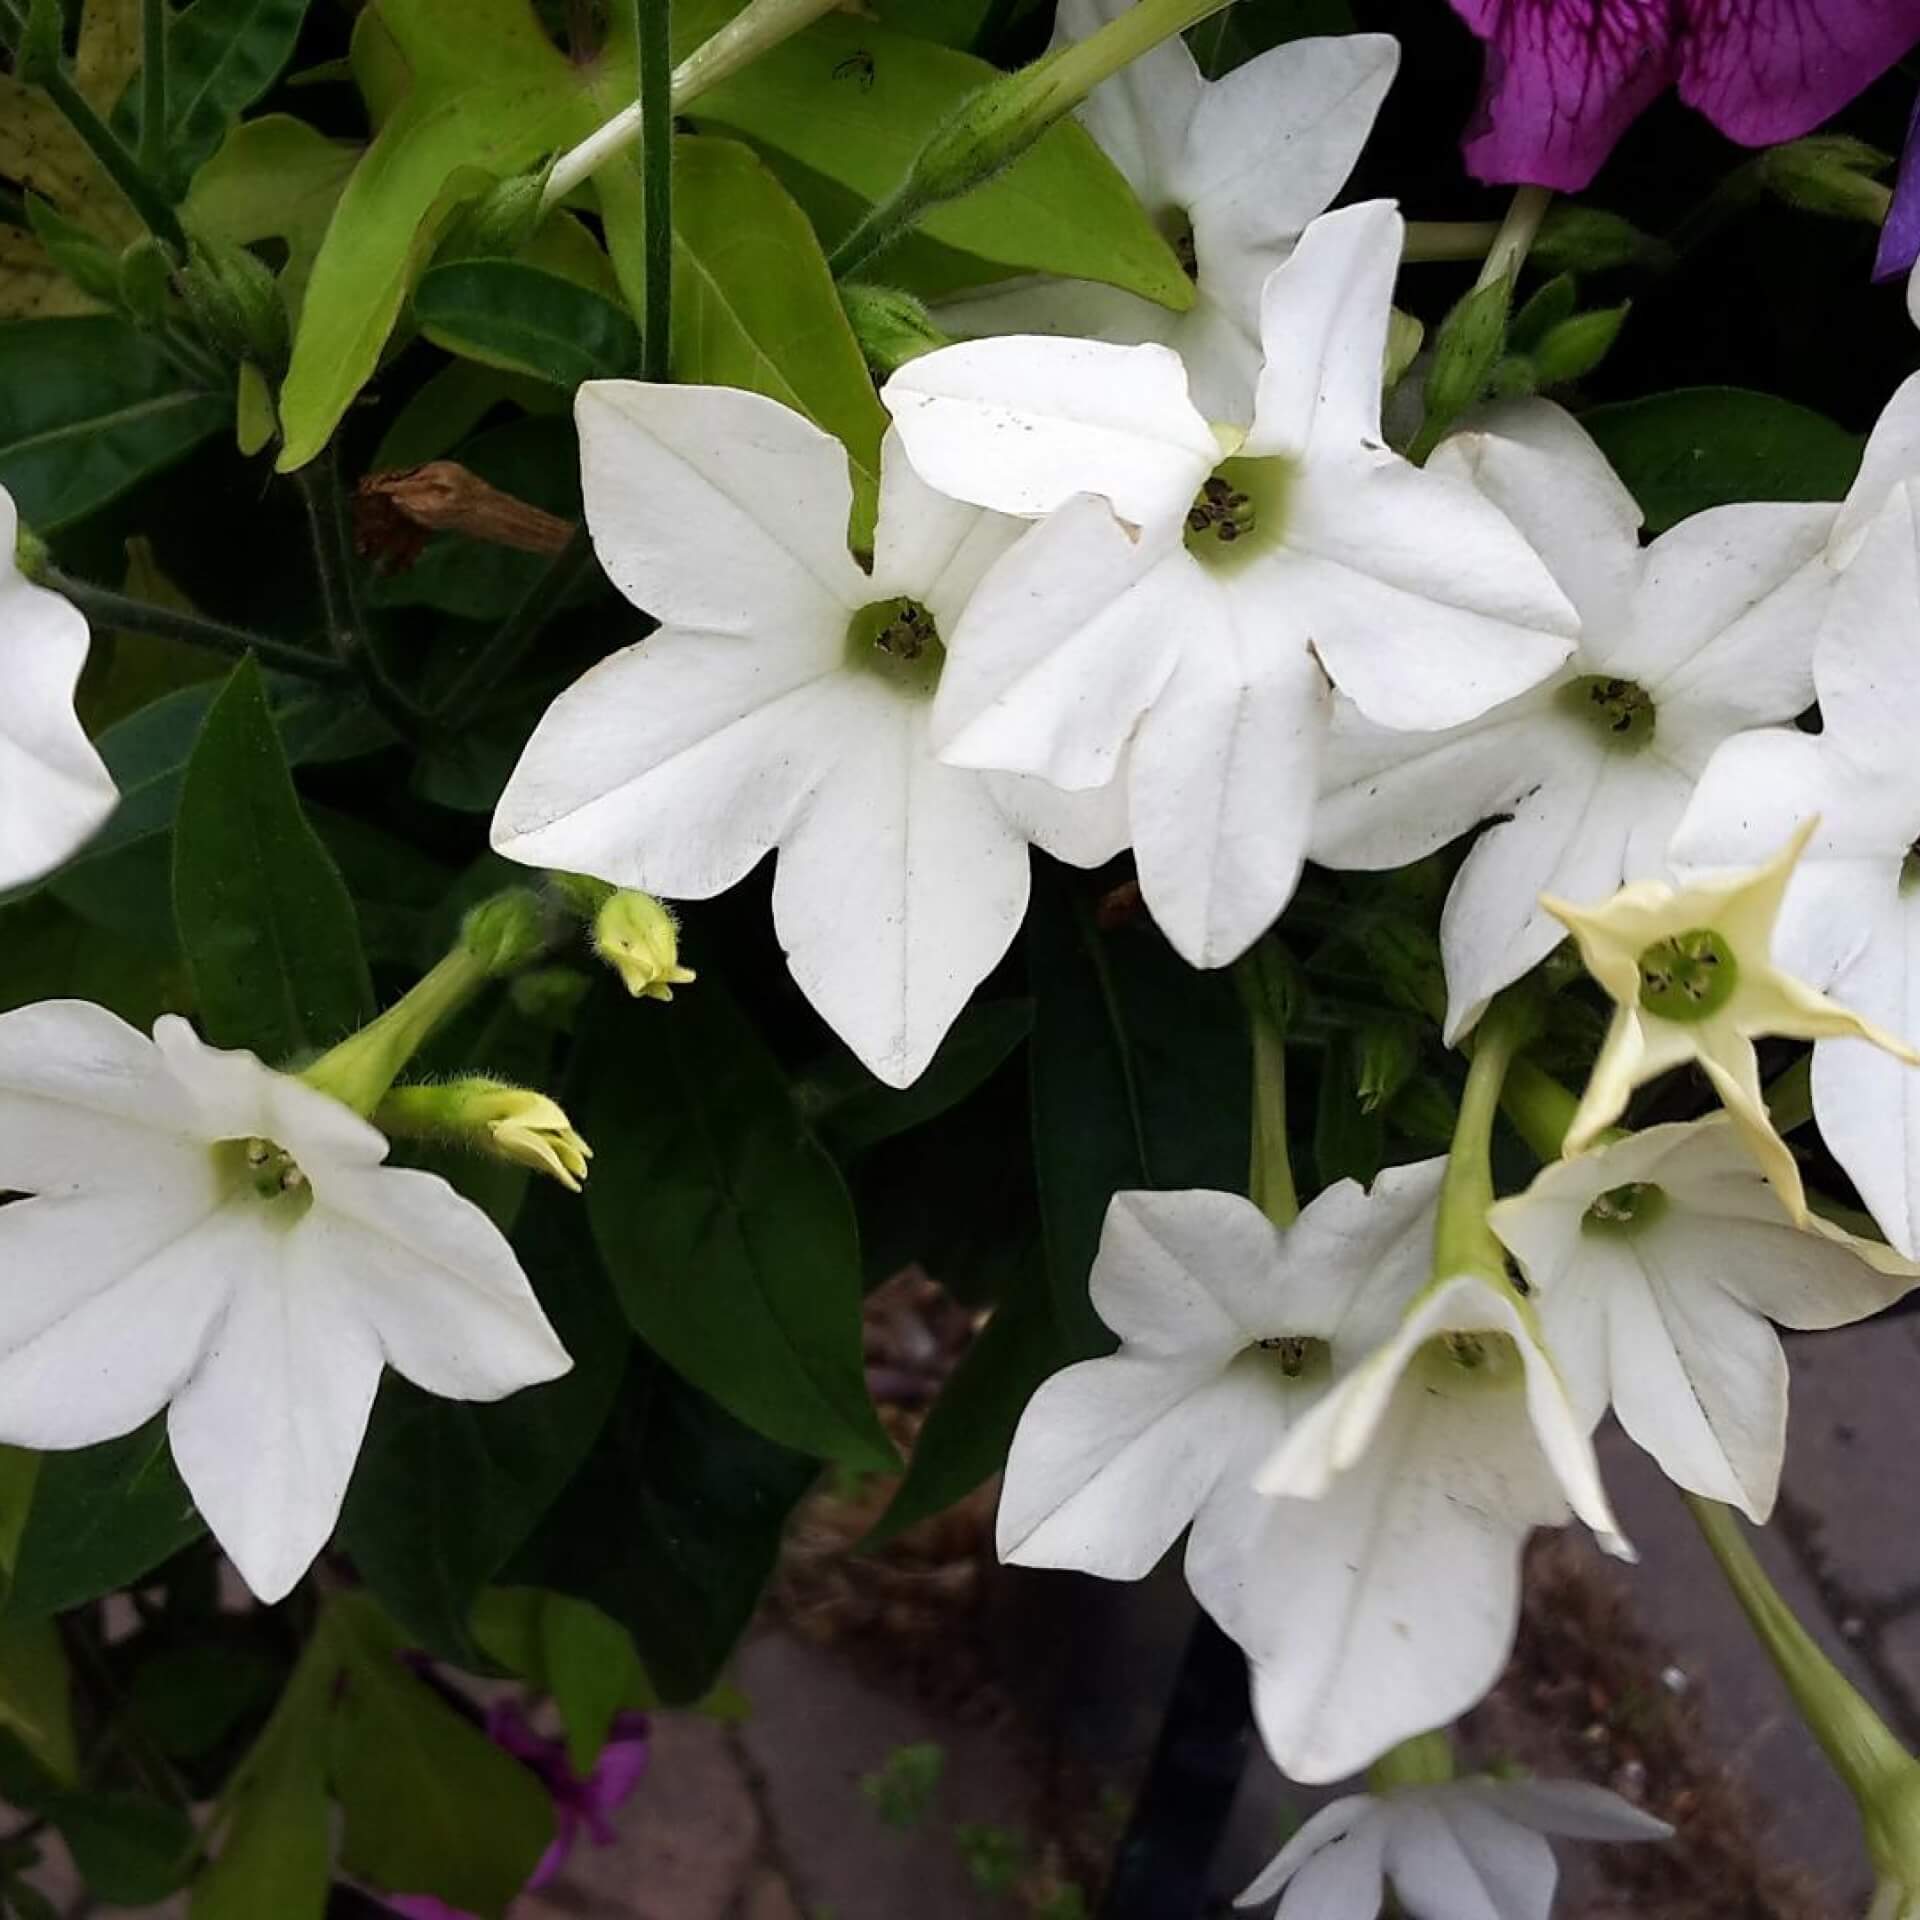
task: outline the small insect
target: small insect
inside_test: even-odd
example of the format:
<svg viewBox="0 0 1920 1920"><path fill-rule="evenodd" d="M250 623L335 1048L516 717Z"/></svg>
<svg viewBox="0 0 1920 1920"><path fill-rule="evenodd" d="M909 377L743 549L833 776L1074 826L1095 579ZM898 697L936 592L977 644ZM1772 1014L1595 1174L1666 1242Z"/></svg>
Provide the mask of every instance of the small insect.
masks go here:
<svg viewBox="0 0 1920 1920"><path fill-rule="evenodd" d="M874 84L876 68L874 57L866 49L859 49L835 65L831 72L834 79L855 78L862 93L871 91Z"/></svg>

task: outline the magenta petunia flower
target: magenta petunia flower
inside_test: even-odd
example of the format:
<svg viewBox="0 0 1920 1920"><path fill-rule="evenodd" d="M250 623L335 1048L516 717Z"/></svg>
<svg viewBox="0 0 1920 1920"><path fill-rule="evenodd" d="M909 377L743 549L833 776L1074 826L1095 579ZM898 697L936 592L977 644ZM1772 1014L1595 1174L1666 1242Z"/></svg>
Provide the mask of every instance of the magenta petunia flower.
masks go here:
<svg viewBox="0 0 1920 1920"><path fill-rule="evenodd" d="M1900 163L1892 200L1883 225L1873 272L1874 280L1886 280L1908 271L1920 256L1920 100L1916 101Z"/></svg>
<svg viewBox="0 0 1920 1920"><path fill-rule="evenodd" d="M490 1739L537 1772L553 1797L556 1823L555 1838L526 1883L525 1891L538 1891L558 1876L584 1831L595 1846L610 1846L616 1838L611 1816L638 1787L648 1763L648 1722L643 1715L624 1713L616 1718L597 1765L585 1780L571 1770L564 1741L545 1739L531 1728L518 1706L508 1701L491 1708L486 1726ZM472 1920L470 1916L429 1895L391 1895L384 1904L404 1920Z"/></svg>
<svg viewBox="0 0 1920 1920"><path fill-rule="evenodd" d="M1754 147L1797 138L1837 111L1920 40L1920 0L1450 0L1455 10L1487 46L1481 99L1464 148L1469 171L1482 180L1574 189L1586 187L1631 121L1670 85L1732 140Z"/></svg>

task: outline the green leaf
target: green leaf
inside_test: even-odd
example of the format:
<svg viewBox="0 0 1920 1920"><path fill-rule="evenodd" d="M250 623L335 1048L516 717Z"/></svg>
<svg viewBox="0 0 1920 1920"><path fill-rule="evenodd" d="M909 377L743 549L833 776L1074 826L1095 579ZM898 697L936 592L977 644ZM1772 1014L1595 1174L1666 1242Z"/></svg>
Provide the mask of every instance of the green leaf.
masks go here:
<svg viewBox="0 0 1920 1920"><path fill-rule="evenodd" d="M0 460L0 482L14 497L22 520L42 536L79 520L177 461L208 437L231 425L232 392L194 387L146 339L116 317L87 317L0 321Z"/></svg>
<svg viewBox="0 0 1920 1920"><path fill-rule="evenodd" d="M1660 533L1688 516L1716 505L1751 500L1807 501L1838 500L1845 495L1859 467L1864 442L1822 415L1769 394L1728 387L1697 387L1591 408L1579 418L1640 504L1650 533Z"/></svg>
<svg viewBox="0 0 1920 1920"><path fill-rule="evenodd" d="M695 124L737 133L761 149L814 221L828 250L865 211L902 181L930 132L997 71L980 59L837 11L757 57L749 66L688 104ZM879 277L912 281L919 292L941 291L1021 269L1108 282L1181 310L1193 304L1193 284L1119 172L1076 122L1056 126L1014 163L981 187L928 213L911 245L882 257ZM684 55L739 10L740 0L683 0L674 17L675 51Z"/></svg>
<svg viewBox="0 0 1920 1920"><path fill-rule="evenodd" d="M805 414L844 443L869 495L877 483L880 441L887 421L814 232L798 206L748 149L732 141L687 137L676 142L673 370L681 382L738 386L768 395Z"/></svg>
<svg viewBox="0 0 1920 1920"><path fill-rule="evenodd" d="M916 1437L906 1475L865 1545L877 1546L955 1504L1003 1467L1020 1414L1041 1382L1075 1357L1063 1343L1043 1272L1036 1263L1017 1275L1008 1299L999 1307L962 1358Z"/></svg>
<svg viewBox="0 0 1920 1920"><path fill-rule="evenodd" d="M996 0L877 0L872 11L890 27L961 50L971 47L995 11Z"/></svg>
<svg viewBox="0 0 1920 1920"><path fill-rule="evenodd" d="M290 315L298 316L313 266L336 204L362 152L358 144L331 139L291 115L272 114L235 126L217 152L196 172L182 212L195 231L245 247L271 238L285 243L288 255L277 279Z"/></svg>
<svg viewBox="0 0 1920 1920"><path fill-rule="evenodd" d="M1244 1192L1249 1162L1251 1061L1245 1018L1228 974L1195 972L1183 965L1148 919L1137 914L1108 929L1099 925L1084 887L1052 868L1038 871L1028 927L1029 972L1035 1003L1032 1117L1050 1283L1063 1338L1076 1357L1106 1351L1114 1344L1088 1301L1087 1283L1109 1200L1119 1190L1198 1187Z"/></svg>
<svg viewBox="0 0 1920 1920"><path fill-rule="evenodd" d="M240 115L267 92L292 56L309 0L195 0L169 19L165 47L168 87L163 183L175 194L184 193L199 166L213 154ZM130 147L138 147L143 132L143 88L136 74L112 115L114 129Z"/></svg>
<svg viewBox="0 0 1920 1920"><path fill-rule="evenodd" d="M356 75L377 109L391 107L342 194L316 259L279 402L285 439L279 463L283 472L303 466L323 447L353 397L373 372L414 278L425 267L441 225L463 198L579 139L633 97L631 54L617 34L599 60L573 63L553 44L528 0L383 0L362 13L352 42ZM636 238L626 213L601 206L616 252Z"/></svg>
<svg viewBox="0 0 1920 1920"><path fill-rule="evenodd" d="M623 1377L630 1341L592 1249L578 1199L549 1184L535 1196L515 1245L575 1366L562 1379L483 1406L432 1397L390 1373L383 1384L342 1513L340 1538L375 1595L414 1638L446 1657L474 1664L475 1648L467 1626L476 1597L530 1533L573 1475L604 1424Z"/></svg>
<svg viewBox="0 0 1920 1920"><path fill-rule="evenodd" d="M1240 0L1191 29L1186 40L1204 76L1214 80L1272 47L1308 36L1351 34L1356 26L1350 0Z"/></svg>
<svg viewBox="0 0 1920 1920"><path fill-rule="evenodd" d="M751 1621L776 1560L787 1515L816 1475L816 1462L766 1440L738 1422L648 1354L636 1356L609 1426L567 1491L501 1577L507 1583L547 1587L590 1601L626 1629L665 1703L691 1705L710 1693L736 1642Z"/></svg>
<svg viewBox="0 0 1920 1920"><path fill-rule="evenodd" d="M142 1908L161 1901L184 1884L192 1867L196 1838L193 1823L180 1807L133 1793L111 1792L65 1796L54 1802L49 1812L90 1892L101 1902Z"/></svg>
<svg viewBox="0 0 1920 1920"><path fill-rule="evenodd" d="M374 1002L352 902L337 869L301 810L256 666L250 659L239 664L208 714L184 776L174 837L173 888L180 943L192 975L202 1030L213 1045L250 1048L269 1061L288 1061L324 1046L371 1019Z"/></svg>
<svg viewBox="0 0 1920 1920"><path fill-rule="evenodd" d="M129 1690L128 1704L165 1754L176 1759L192 1759L210 1753L241 1724L272 1702L283 1674L282 1665L257 1650L222 1640L165 1647L143 1654Z"/></svg>
<svg viewBox="0 0 1920 1920"><path fill-rule="evenodd" d="M4 1610L6 1619L43 1618L130 1586L205 1530L172 1464L162 1417L128 1435L87 1448L44 1455Z"/></svg>
<svg viewBox="0 0 1920 1920"><path fill-rule="evenodd" d="M1348 1178L1369 1186L1385 1161L1385 1114L1363 1106L1359 1092L1359 1061L1355 1037L1350 1030L1337 1030L1328 1037L1317 1095L1313 1152L1318 1185L1323 1188Z"/></svg>
<svg viewBox="0 0 1920 1920"><path fill-rule="evenodd" d="M581 1123L597 1154L587 1207L601 1254L631 1324L662 1357L735 1415L782 1444L861 1466L891 1466L894 1457L864 1388L859 1249L850 1199L831 1158L804 1132L777 1064L716 978L705 977L668 1010L629 1004L606 992L580 1044L589 1066Z"/></svg>
<svg viewBox="0 0 1920 1920"><path fill-rule="evenodd" d="M413 315L427 336L443 349L503 371L523 373L569 390L587 380L631 375L639 362L640 336L625 310L606 297L559 275L520 261L481 258L432 267L422 278L414 294Z"/></svg>
<svg viewBox="0 0 1920 1920"><path fill-rule="evenodd" d="M472 1636L486 1652L537 1689L551 1694L567 1733L569 1764L583 1779L594 1769L617 1714L624 1708L653 1704L656 1697L627 1631L590 1602L532 1587L495 1587L481 1594L472 1614Z"/></svg>
<svg viewBox="0 0 1920 1920"><path fill-rule="evenodd" d="M501 1920L553 1837L553 1804L536 1774L493 1744L477 1725L457 1713L402 1665L403 1641L365 1595L348 1595L332 1603L327 1618L328 1644L341 1676L333 1727L332 1776L343 1814L340 1865L391 1893L430 1894L483 1920Z"/></svg>
<svg viewBox="0 0 1920 1920"><path fill-rule="evenodd" d="M76 1781L78 1770L71 1700L71 1683L65 1646L52 1619L8 1619L0 1622L0 1725L11 1731L50 1777L69 1786Z"/></svg>

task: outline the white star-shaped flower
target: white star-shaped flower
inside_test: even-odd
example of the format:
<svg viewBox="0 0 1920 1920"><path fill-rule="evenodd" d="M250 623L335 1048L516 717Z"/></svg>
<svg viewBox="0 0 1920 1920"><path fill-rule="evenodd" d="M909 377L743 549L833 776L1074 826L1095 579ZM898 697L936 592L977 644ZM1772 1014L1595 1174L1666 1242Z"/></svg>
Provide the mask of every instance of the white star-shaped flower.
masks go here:
<svg viewBox="0 0 1920 1920"><path fill-rule="evenodd" d="M1118 795L1062 795L1037 782L989 776L940 764L928 743L929 712L951 637L981 576L1024 530L1020 523L957 505L921 483L890 439L884 451L872 571L862 570L846 547L851 491L844 448L794 411L740 389L613 382L587 383L577 398L586 516L603 566L627 597L662 621L660 632L596 665L547 711L501 798L492 843L507 857L673 898L706 898L731 886L777 846L772 911L795 979L824 1018L879 1078L898 1087L918 1076L973 989L1008 950L1028 903L1030 841L1081 865L1099 864L1125 844Z"/></svg>
<svg viewBox="0 0 1920 1920"><path fill-rule="evenodd" d="M1419 858L1490 819L1456 875L1441 918L1441 941L1448 985L1447 1039L1471 1027L1494 994L1529 971L1563 939L1565 929L1538 903L1541 893L1588 900L1663 871L1667 843L1714 748L1736 731L1793 719L1811 700L1813 642L1828 581L1821 557L1833 522L1832 506L1767 503L1730 505L1691 517L1643 550L1640 512L1588 435L1560 408L1537 399L1498 408L1441 446L1428 466L1472 482L1509 517L1542 556L1581 617L1577 650L1553 678L1462 726L1437 733L1401 732L1370 723L1349 700L1336 700L1311 856L1331 868L1388 869Z"/></svg>
<svg viewBox="0 0 1920 1920"><path fill-rule="evenodd" d="M1789 1373L1773 1321L1796 1329L1831 1328L1877 1313L1920 1283L1920 1267L1813 1214L1798 1228L1724 1115L1648 1129L1544 1169L1525 1194L1496 1203L1488 1221L1532 1283L1540 1320L1577 1413L1591 1425L1612 1405L1626 1431L1678 1485L1740 1509L1764 1525L1777 1493L1786 1434Z"/></svg>
<svg viewBox="0 0 1920 1920"><path fill-rule="evenodd" d="M383 1165L388 1142L343 1104L243 1053L208 1048L180 1018L160 1019L151 1040L90 1003L54 1001L0 1015L0 1187L34 1196L0 1207L0 1439L39 1450L79 1447L130 1431L165 1406L174 1460L211 1530L262 1601L288 1593L333 1532L384 1364L443 1397L488 1401L561 1375L570 1364L506 1241L484 1213L435 1175Z"/></svg>
<svg viewBox="0 0 1920 1920"><path fill-rule="evenodd" d="M1157 342L1172 347L1186 363L1195 403L1209 419L1246 424L1261 360L1259 297L1267 274L1286 260L1308 223L1324 212L1353 169L1398 65L1399 43L1386 34L1297 39L1263 53L1216 81L1206 81L1181 37L1165 40L1095 90L1078 116L1185 258L1196 281L1194 305L1183 314L1098 282L1024 277L941 305L936 317L954 335L1053 334L1130 344ZM1077 42L1125 11L1131 0L1061 0L1054 44Z"/></svg>
<svg viewBox="0 0 1920 1920"><path fill-rule="evenodd" d="M0 487L0 892L38 879L62 863L102 827L118 802L114 783L75 714L74 692L87 659L89 639L86 619L63 597L26 579L17 564L18 517L12 497Z"/></svg>
<svg viewBox="0 0 1920 1920"><path fill-rule="evenodd" d="M1419 729L1456 725L1536 684L1566 658L1577 617L1541 562L1498 508L1457 478L1412 467L1381 442L1381 363L1403 225L1390 202L1372 202L1317 219L1262 294L1263 361L1252 428L1215 431L1191 402L1179 358L1165 348L1018 336L965 343L910 361L883 390L914 465L941 491L1009 513L1052 516L993 571L958 628L934 712L934 742L948 762L1040 776L1067 790L1110 782L1131 743L1128 813L1144 896L1173 945L1196 966L1227 964L1267 927L1290 898L1307 844L1332 680L1378 723Z"/></svg>
<svg viewBox="0 0 1920 1920"><path fill-rule="evenodd" d="M1543 904L1572 932L1587 970L1615 1002L1614 1016L1567 1134L1565 1154L1582 1154L1621 1116L1633 1088L1686 1063L1698 1064L1796 1225L1805 1222L1808 1210L1797 1162L1773 1126L1760 1085L1755 1039L1767 1035L1866 1042L1911 1067L1920 1059L1906 1043L1813 988L1772 951L1782 901L1818 820L1807 818L1766 864L1672 886L1662 881L1635 881L1596 906L1581 907L1547 896Z"/></svg>
<svg viewBox="0 0 1920 1920"><path fill-rule="evenodd" d="M1260 1729L1278 1764L1301 1780L1340 1779L1401 1739L1463 1712L1497 1677L1517 1622L1520 1547L1531 1527L1567 1519L1557 1471L1577 1484L1580 1509L1611 1529L1588 1444L1562 1399L1540 1417L1553 1427L1557 1466L1543 1453L1527 1403L1559 1395L1555 1383L1537 1380L1530 1337L1496 1310L1462 1311L1457 1289L1404 1325L1403 1310L1426 1282L1442 1162L1385 1171L1370 1194L1345 1181L1317 1196L1291 1228L1278 1230L1246 1199L1218 1192L1122 1193L1112 1203L1089 1288L1097 1311L1123 1342L1115 1354L1071 1367L1040 1387L1022 1418L1009 1459L997 1531L1003 1559L1133 1579L1146 1573L1191 1522L1185 1569L1197 1598L1250 1656ZM1393 1343L1410 1389L1375 1395L1371 1448L1363 1440L1348 1471L1316 1473L1306 1499L1257 1492L1255 1477L1344 1398L1351 1380L1378 1381L1381 1343Z"/></svg>
<svg viewBox="0 0 1920 1920"><path fill-rule="evenodd" d="M1241 1907L1260 1906L1284 1892L1275 1920L1376 1920L1390 1884L1402 1910L1423 1920L1548 1920L1558 1876L1547 1834L1615 1843L1668 1838L1673 1829L1603 1788L1583 1783L1471 1778L1344 1798L1316 1811L1234 1903Z"/></svg>
<svg viewBox="0 0 1920 1920"><path fill-rule="evenodd" d="M1915 1024L1920 982L1920 767L1920 483L1895 487L1835 592L1813 663L1823 731L1767 730L1728 741L1711 762L1673 841L1673 859L1689 870L1712 871L1749 861L1816 817L1818 822L1783 902L1775 941L1783 965L1872 1019L1900 1030ZM1813 1095L1821 1132L1889 1239L1906 1254L1920 1254L1920 1076L1902 1061L1851 1038L1822 1038L1814 1051Z"/></svg>

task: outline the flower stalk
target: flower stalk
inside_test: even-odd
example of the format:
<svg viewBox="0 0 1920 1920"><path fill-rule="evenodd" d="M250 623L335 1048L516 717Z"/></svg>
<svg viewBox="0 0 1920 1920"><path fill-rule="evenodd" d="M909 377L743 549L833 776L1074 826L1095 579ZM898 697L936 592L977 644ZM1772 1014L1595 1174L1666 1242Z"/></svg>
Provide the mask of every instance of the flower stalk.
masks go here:
<svg viewBox="0 0 1920 1920"><path fill-rule="evenodd" d="M1443 1727L1410 1737L1383 1753L1367 1771L1367 1785L1373 1793L1384 1794L1397 1789L1440 1786L1456 1777L1456 1766L1450 1733Z"/></svg>
<svg viewBox="0 0 1920 1920"><path fill-rule="evenodd" d="M1269 933L1235 966L1237 980L1248 1015L1252 1042L1252 1132L1248 1193L1250 1198L1276 1226L1287 1227L1299 1216L1300 1204L1290 1160L1287 1131L1285 1038L1293 998L1285 969L1283 951Z"/></svg>
<svg viewBox="0 0 1920 1920"><path fill-rule="evenodd" d="M1495 1198L1491 1167L1492 1132L1503 1089L1517 1053L1534 1031L1535 1009L1529 996L1507 992L1493 1000L1475 1031L1471 1062L1443 1178L1435 1232L1433 1273L1440 1279L1462 1274L1480 1275L1504 1289L1508 1286L1505 1252L1486 1220Z"/></svg>

